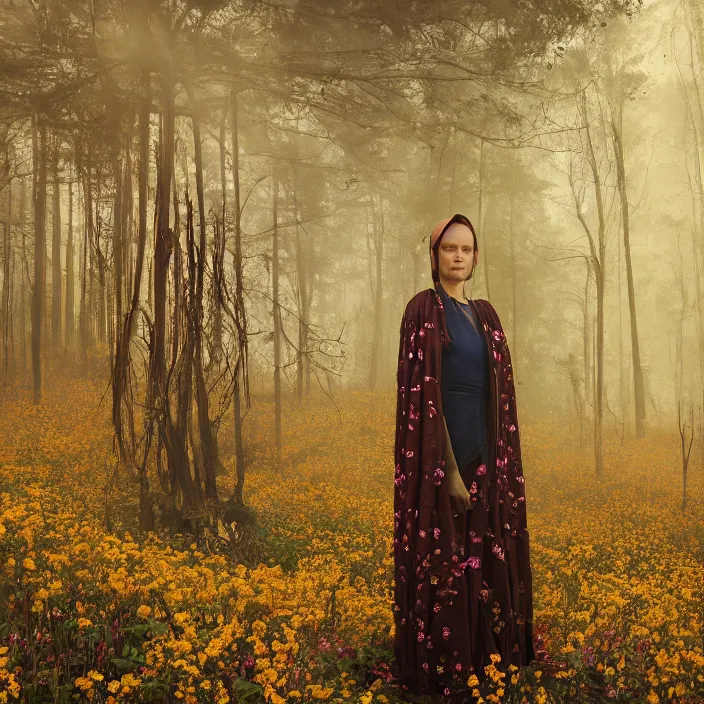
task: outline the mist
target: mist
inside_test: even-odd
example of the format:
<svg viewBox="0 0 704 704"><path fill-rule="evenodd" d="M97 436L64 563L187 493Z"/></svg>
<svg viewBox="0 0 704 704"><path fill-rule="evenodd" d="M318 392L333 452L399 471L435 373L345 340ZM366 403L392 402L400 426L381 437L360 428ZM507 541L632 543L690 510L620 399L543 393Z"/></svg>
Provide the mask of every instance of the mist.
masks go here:
<svg viewBox="0 0 704 704"><path fill-rule="evenodd" d="M0 701L200 702L415 701L393 681L394 453L401 323L409 299L432 286L428 239L436 221L461 212L476 228L480 265L463 290L469 299L490 301L501 320L513 367L530 535L536 660L521 670L492 662L486 681L469 683L472 701L603 701L694 702L703 699L704 517L704 9L694 0L532 2L361 0L3 0L0 32Z"/></svg>

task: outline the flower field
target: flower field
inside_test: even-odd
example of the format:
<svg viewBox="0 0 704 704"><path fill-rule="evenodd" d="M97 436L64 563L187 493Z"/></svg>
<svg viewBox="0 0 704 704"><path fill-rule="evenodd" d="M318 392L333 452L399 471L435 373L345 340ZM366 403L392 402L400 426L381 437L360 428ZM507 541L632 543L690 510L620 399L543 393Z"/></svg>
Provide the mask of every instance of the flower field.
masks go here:
<svg viewBox="0 0 704 704"><path fill-rule="evenodd" d="M334 407L324 398L284 408L284 451L281 471L273 463L271 404L257 397L244 427L247 469L244 500L257 516L267 559L255 565L236 564L207 543L164 534L137 535L138 487L121 474L106 493L106 479L115 473L108 392L101 386L69 381L47 388L43 405L35 407L26 388L6 390L0 406L0 702L315 702L402 702L402 694L390 681L393 569L392 551L394 394L350 393ZM522 672L495 662L485 683L469 680L474 702L633 701L695 703L704 700L704 473L696 456L690 467L687 508L683 509L677 435L654 434L643 441L607 437L604 478L595 478L588 451L570 448L544 428L526 423L521 427L532 557L535 636L540 659ZM220 431L225 466L231 471L231 419ZM232 490L233 473L219 476L222 496Z"/></svg>

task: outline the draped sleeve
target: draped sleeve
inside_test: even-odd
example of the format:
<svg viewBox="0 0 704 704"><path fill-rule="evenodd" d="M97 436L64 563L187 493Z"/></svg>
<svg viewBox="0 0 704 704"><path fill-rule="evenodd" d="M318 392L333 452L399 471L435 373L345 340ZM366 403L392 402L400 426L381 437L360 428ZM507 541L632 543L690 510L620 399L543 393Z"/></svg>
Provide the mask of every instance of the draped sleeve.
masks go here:
<svg viewBox="0 0 704 704"><path fill-rule="evenodd" d="M398 678L411 682L411 689L427 686L427 655L431 610L438 611L451 600L451 586L460 556L453 528L453 518L444 468L444 431L440 379L442 346L447 334L441 300L432 288L418 294L408 303L401 322L397 374L397 406L396 413L394 491L394 536L393 543L395 567L394 607L395 631L394 647Z"/></svg>

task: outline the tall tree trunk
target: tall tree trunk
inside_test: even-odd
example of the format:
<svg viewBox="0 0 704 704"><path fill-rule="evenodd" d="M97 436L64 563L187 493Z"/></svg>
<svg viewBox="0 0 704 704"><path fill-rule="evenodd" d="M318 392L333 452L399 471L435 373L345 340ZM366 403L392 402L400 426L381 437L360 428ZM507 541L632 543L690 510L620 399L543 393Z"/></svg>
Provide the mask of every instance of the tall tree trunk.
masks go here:
<svg viewBox="0 0 704 704"><path fill-rule="evenodd" d="M65 260L66 258L66 285L65 308L64 332L65 348L71 349L74 343L75 287L74 259L73 230L73 183L72 166L69 164L68 193L68 225Z"/></svg>
<svg viewBox="0 0 704 704"><path fill-rule="evenodd" d="M106 257L101 247L101 240L102 228L99 216L101 199L101 175L99 165L97 169L96 187L94 226L93 230L95 259L98 271L98 286L96 315L97 325L97 342L104 345L107 340L107 300L108 296L107 267Z"/></svg>
<svg viewBox="0 0 704 704"><path fill-rule="evenodd" d="M166 450L170 484L173 491L180 490L183 501L179 519L189 518L200 503L200 485L192 479L187 448L188 428L188 418L191 406L193 343L192 335L186 334L182 357L184 361L176 375L176 415L173 419L166 375L167 286L170 258L174 233L170 226L170 194L174 175L175 119L173 67L169 64L162 75L162 127L160 145L160 165L157 182L156 225L156 237L153 274L154 280L154 317L149 386L149 405L163 410L157 417L159 437ZM177 342L171 341L174 360L177 350ZM180 263L174 257L174 266L180 268ZM177 325L179 316L176 310L174 320ZM187 204L190 219L190 200ZM194 280L192 272L188 284ZM189 262L193 261L189 251ZM171 371L175 368L172 362Z"/></svg>
<svg viewBox="0 0 704 704"><path fill-rule="evenodd" d="M375 391L378 385L383 327L383 291L382 270L384 239L383 225L378 220L383 218L383 198L379 198L379 217L378 219L375 198L372 194L372 225L375 259L374 314L373 333L370 372L370 390Z"/></svg>
<svg viewBox="0 0 704 704"><path fill-rule="evenodd" d="M164 392L164 378L166 323L166 289L169 259L171 252L171 230L169 226L170 193L174 164L174 92L171 72L167 68L162 83L163 96L162 135L160 150L160 163L155 252L154 253L154 333L150 380L152 397L153 402Z"/></svg>
<svg viewBox="0 0 704 704"><path fill-rule="evenodd" d="M301 228L299 224L300 215L298 205L298 175L295 160L292 166L293 180L293 202L295 226L297 282L298 332L297 373L296 395L299 403L302 402L305 371L307 364L307 327L306 310L307 288L307 275L306 271L309 264L303 250L304 244L301 235Z"/></svg>
<svg viewBox="0 0 704 704"><path fill-rule="evenodd" d="M604 338L603 323L605 267L605 259L606 245L605 241L606 223L599 165L592 138L585 89L580 92L577 103L584 123L584 133L586 142L584 158L587 162L591 171L598 216L598 244L585 218L573 174L573 166L570 162L568 176L573 195L575 199L576 214L582 225L589 243L590 251L587 257L588 269L587 280L585 284L585 302L584 306L585 328L585 366L592 355L587 353L590 319L588 312L589 275L593 273L596 285L597 306L596 327L594 338L593 352L597 362L597 370L595 382L593 386L594 410L594 438L595 470L598 476L602 473L603 465L602 429L603 417L603 342ZM591 370L586 367L585 372L586 379Z"/></svg>
<svg viewBox="0 0 704 704"><path fill-rule="evenodd" d="M92 157L90 147L87 154L86 177L84 188L84 200L87 223L87 239L88 274L86 283L87 291L86 326L86 353L89 346L92 347L96 339L94 323L97 317L95 313L95 300L94 279L95 259L94 234L93 201L92 193L93 187L91 174L92 166Z"/></svg>
<svg viewBox="0 0 704 704"><path fill-rule="evenodd" d="M52 318L51 322L52 332L52 347L57 350L61 345L61 286L62 282L61 271L61 226L59 168L59 152L61 141L56 133L53 140L52 161L53 192L52 205Z"/></svg>
<svg viewBox="0 0 704 704"><path fill-rule="evenodd" d="M236 469L236 479L233 491L233 499L236 504L243 505L244 469L244 460L242 426L242 394L245 394L245 405L249 407L249 388L247 370L247 325L243 291L241 226L241 203L239 169L238 108L238 92L233 84L230 94L232 159L232 172L234 192L234 219L235 251L233 264L235 281L235 291L233 313L236 330L236 358L234 374L234 426Z"/></svg>
<svg viewBox="0 0 704 704"><path fill-rule="evenodd" d="M148 181L149 167L149 151L150 93L150 72L144 69L141 74L142 92L142 101L139 117L139 147L138 206L138 234L137 251L130 309L125 323L122 341L121 361L128 363L130 341L136 329L136 312L139 304L142 273L145 253L147 232ZM154 525L154 515L153 506L149 496L149 484L145 460L140 467L140 527L144 530L152 530Z"/></svg>
<svg viewBox="0 0 704 704"><path fill-rule="evenodd" d="M590 287L592 278L590 261L589 258L585 258L586 267L583 294L584 299L583 308L583 368L585 404L588 406L590 402L595 410L596 402L593 394L594 384L593 380L594 370L591 336L592 332L590 302Z"/></svg>
<svg viewBox="0 0 704 704"><path fill-rule="evenodd" d="M616 164L617 179L622 211L622 224L630 318L630 324L632 351L636 431L636 436L640 438L645 434L646 414L643 372L641 365L634 285L630 245L629 209L625 167L625 161L622 134L623 136L622 103L612 107L611 126ZM612 112L615 106L617 112Z"/></svg>
<svg viewBox="0 0 704 704"><path fill-rule="evenodd" d="M113 292L115 319L114 325L117 332L114 349L111 344L111 369L113 366L113 348L119 355L120 339L123 321L123 269L124 261L123 244L124 240L123 227L123 168L118 155L113 165L115 191L113 213L113 274L114 292ZM111 317L111 330L112 328L112 315ZM129 142L126 149L129 150Z"/></svg>
<svg viewBox="0 0 704 704"><path fill-rule="evenodd" d="M27 367L27 334L26 325L28 316L27 309L26 293L31 287L29 272L29 265L26 241L26 231L25 227L26 221L27 191L27 185L26 180L22 177L20 184L19 223L21 235L21 254L20 273L21 277L20 294L20 313L19 318L20 352L21 370L25 371Z"/></svg>
<svg viewBox="0 0 704 704"><path fill-rule="evenodd" d="M81 280L81 293L79 323L79 335L82 359L85 362L87 358L87 353L90 341L90 307L91 301L90 294L90 288L88 280L89 272L88 266L89 254L89 241L90 237L89 228L89 213L90 209L88 180L86 175L81 180L84 192L83 205L83 250L81 260L80 274Z"/></svg>
<svg viewBox="0 0 704 704"><path fill-rule="evenodd" d="M217 361L222 357L222 319L221 288L224 284L223 277L223 269L226 235L227 191L226 146L227 104L226 102L221 113L219 137L220 165L221 193L221 215L219 224L214 237L215 244L213 254L212 304L213 308L213 336L211 356Z"/></svg>
<svg viewBox="0 0 704 704"><path fill-rule="evenodd" d="M44 310L43 300L45 293L46 225L47 138L45 125L36 116L33 122L34 164L34 169L37 175L34 196L35 241L34 246L34 281L32 301L32 342L33 398L35 404L41 403L42 395L41 347L42 339L42 317Z"/></svg>
<svg viewBox="0 0 704 704"><path fill-rule="evenodd" d="M199 213L199 249L196 272L196 297L194 309L195 317L192 325L195 338L195 381L201 456L203 465L205 497L211 502L211 510L217 503L216 469L218 460L217 443L209 417L209 401L204 372L203 347L204 308L206 245L206 217L205 213L201 134L199 117L196 113L194 105L193 118L194 153L196 166L196 183ZM214 526L217 519L213 513Z"/></svg>
<svg viewBox="0 0 704 704"><path fill-rule="evenodd" d="M12 179L7 183L7 220L4 226L3 253L3 279L0 317L3 341L4 381L3 386L7 383L9 368L11 322L10 293L12 286L12 274L11 270L12 248L11 244L12 220Z"/></svg>
<svg viewBox="0 0 704 704"><path fill-rule="evenodd" d="M281 365L282 367L281 348L282 324L279 300L279 247L278 224L278 202L279 194L278 165L274 161L273 172L273 188L272 209L273 231L272 264L273 329L274 357L274 389L275 411L275 440L277 460L277 467L280 467L282 443L281 439L282 423Z"/></svg>

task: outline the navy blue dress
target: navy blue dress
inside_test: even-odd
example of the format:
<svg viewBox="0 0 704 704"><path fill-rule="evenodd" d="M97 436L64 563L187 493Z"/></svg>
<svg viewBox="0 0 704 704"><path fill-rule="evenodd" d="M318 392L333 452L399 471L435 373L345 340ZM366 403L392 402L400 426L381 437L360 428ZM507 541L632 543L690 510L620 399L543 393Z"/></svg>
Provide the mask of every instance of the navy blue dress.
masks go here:
<svg viewBox="0 0 704 704"><path fill-rule="evenodd" d="M489 369L488 354L480 323L475 316L469 303L464 304L452 298L439 286L445 312L446 323L451 342L442 351L441 391L444 414L453 453L460 471L481 452L483 462L488 458L486 432L486 410ZM461 310L460 305L478 326L476 330Z"/></svg>

